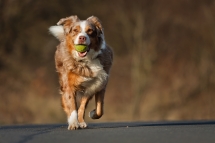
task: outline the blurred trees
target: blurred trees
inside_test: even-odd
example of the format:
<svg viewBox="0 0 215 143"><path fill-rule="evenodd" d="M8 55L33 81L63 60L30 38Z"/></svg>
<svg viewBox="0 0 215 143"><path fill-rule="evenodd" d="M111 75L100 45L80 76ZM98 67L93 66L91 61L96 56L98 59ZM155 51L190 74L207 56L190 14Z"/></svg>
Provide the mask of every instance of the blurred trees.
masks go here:
<svg viewBox="0 0 215 143"><path fill-rule="evenodd" d="M63 122L64 116L60 108L58 92L58 78L54 66L54 52L58 41L48 34L48 27L56 24L59 19L71 15L78 15L80 19L85 19L92 15L98 16L101 20L104 27L106 42L112 46L115 54L114 63L106 96L105 115L101 121L114 120L152 120L207 119L215 119L215 113L213 105L215 104L215 66L215 59L214 55L215 49L215 4L214 0L187 0L174 1L168 0L161 1L157 0L140 0L130 1L120 0L116 1L82 0L64 1L56 0L52 1L30 0L0 0L0 83L0 123L30 123L53 122ZM42 114L39 119L36 115L40 113ZM56 120L50 122L51 118Z"/></svg>
<svg viewBox="0 0 215 143"><path fill-rule="evenodd" d="M146 21L146 17L147 9L145 9L145 5L141 4L139 5L135 4L132 2L126 2L122 0L117 2L120 6L114 14L118 20L120 25L119 30L119 31L123 31L124 34L122 34L122 40L124 45L125 46L118 50L125 52L124 51L126 50L122 50L122 48L126 49L131 56L131 75L132 81L131 79L132 84L131 84L133 92L132 95L134 99L133 104L132 116L136 118L139 118L140 111L141 105L140 107L142 97L144 92L146 89L147 84L149 81L148 77L150 76L151 69L153 60L155 59L155 53L153 43L150 43L147 38L147 29L145 21Z"/></svg>

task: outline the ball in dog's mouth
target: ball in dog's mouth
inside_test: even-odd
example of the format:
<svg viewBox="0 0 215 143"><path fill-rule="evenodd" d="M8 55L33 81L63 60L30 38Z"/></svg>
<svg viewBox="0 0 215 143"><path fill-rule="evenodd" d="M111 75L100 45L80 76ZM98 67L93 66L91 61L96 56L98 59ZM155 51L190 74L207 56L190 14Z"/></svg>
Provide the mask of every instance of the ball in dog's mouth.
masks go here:
<svg viewBox="0 0 215 143"><path fill-rule="evenodd" d="M75 50L79 53L77 54L81 57L85 57L89 51L89 47L87 45L79 44L77 45L75 45Z"/></svg>

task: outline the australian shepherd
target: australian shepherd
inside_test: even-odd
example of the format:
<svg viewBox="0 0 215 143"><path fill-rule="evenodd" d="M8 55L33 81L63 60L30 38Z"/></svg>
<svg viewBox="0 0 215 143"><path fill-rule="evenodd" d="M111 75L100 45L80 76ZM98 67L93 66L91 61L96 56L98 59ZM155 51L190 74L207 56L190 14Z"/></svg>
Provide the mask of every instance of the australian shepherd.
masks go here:
<svg viewBox="0 0 215 143"><path fill-rule="evenodd" d="M103 111L104 97L106 86L108 82L109 73L112 63L113 58L113 54L111 49L106 43L104 37L104 33L103 28L100 21L97 17L93 16L90 17L85 20L81 20L76 16L72 16L60 19L56 26L50 26L49 31L61 42L57 47L55 55L55 63L57 71L59 74L59 79L60 85L62 106L64 110L67 115L68 125L68 130L71 130L81 128L86 128L87 126L84 120L84 116L86 107L90 99L95 95L95 109L90 112L89 115L92 119L99 119L103 115ZM79 45L82 49L77 48Z"/></svg>

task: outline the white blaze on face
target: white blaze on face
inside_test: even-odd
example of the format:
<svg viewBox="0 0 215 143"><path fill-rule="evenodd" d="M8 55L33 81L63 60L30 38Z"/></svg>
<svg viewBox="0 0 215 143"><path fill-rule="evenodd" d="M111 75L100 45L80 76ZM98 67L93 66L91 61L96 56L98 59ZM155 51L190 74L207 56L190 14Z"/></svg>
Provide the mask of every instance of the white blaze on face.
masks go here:
<svg viewBox="0 0 215 143"><path fill-rule="evenodd" d="M79 44L79 37L82 36L86 37L86 42L85 43L86 45L90 45L90 39L86 32L85 31L87 23L86 21L81 21L80 24L81 32L79 33L74 41L74 44Z"/></svg>

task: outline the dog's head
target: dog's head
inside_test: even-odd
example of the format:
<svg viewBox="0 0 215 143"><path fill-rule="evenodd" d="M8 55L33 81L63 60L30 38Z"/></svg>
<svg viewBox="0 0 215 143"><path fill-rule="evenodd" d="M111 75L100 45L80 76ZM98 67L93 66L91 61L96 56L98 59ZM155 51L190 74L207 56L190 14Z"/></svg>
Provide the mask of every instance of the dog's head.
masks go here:
<svg viewBox="0 0 215 143"><path fill-rule="evenodd" d="M66 18L60 19L60 20L57 24L57 26L50 26L49 30L54 36L62 42L66 42L67 47L70 53L77 59L82 59L87 57L90 58L95 58L99 53L102 48L105 48L105 43L103 29L100 21L97 17L93 16L92 16L85 20L81 20L76 16L71 16ZM80 51L74 47L78 45L81 45L85 47L86 50L80 52Z"/></svg>

